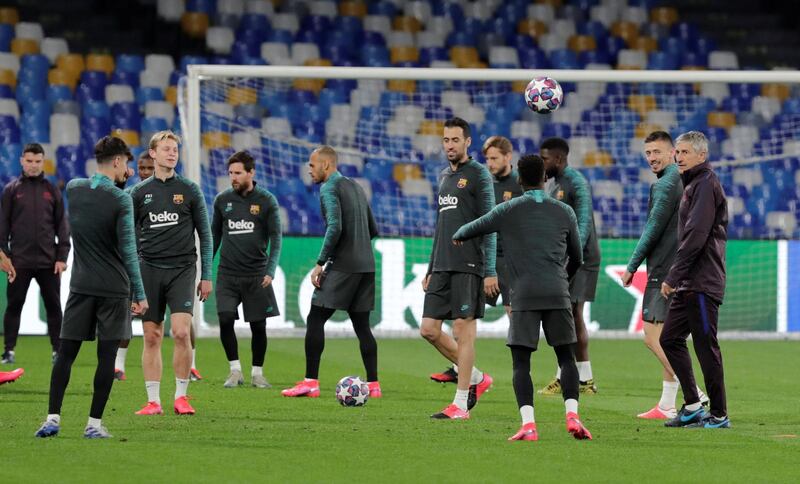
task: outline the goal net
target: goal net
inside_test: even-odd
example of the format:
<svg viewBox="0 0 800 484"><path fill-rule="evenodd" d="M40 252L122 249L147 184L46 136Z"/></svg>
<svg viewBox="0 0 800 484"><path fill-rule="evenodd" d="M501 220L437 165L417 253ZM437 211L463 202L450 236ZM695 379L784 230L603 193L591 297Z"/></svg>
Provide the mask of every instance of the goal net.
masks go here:
<svg viewBox="0 0 800 484"><path fill-rule="evenodd" d="M646 277L644 264L628 289L618 281L647 219L649 186L655 179L643 157L643 138L650 132L661 128L674 136L689 130L703 130L710 140L710 157L729 197L728 286L720 317L720 330L774 331L786 328L785 240L797 238L797 182L800 152L800 104L796 98L800 76L794 72L612 71L528 71L520 70L208 66L190 66L179 100L185 142L184 172L200 184L208 204L229 185L226 161L235 150L248 150L257 158L256 183L275 194L281 207L284 245L274 285L282 316L270 320L270 328L302 328L310 306L312 287L309 280L325 229L319 206L319 190L306 174L309 152L324 143L337 149L341 174L357 180L366 191L381 232L374 244L377 266L376 308L371 317L377 330L410 334L420 324L424 294L420 285L427 267L436 215L437 175L446 165L441 143L444 120L453 116L463 117L473 127L470 155L483 163L481 148L488 136L503 135L514 145L513 164L523 153L537 153L541 140L553 136L565 138L570 144L569 164L582 172L592 185L595 222L601 242L602 262L595 302L586 306L590 331L638 332L641 328L640 307ZM521 91L534 75L547 75L560 81L565 91L564 106L549 116L528 111ZM478 328L481 333L504 334L509 323L501 307L488 309ZM205 329L217 324L214 298L204 305ZM338 314L328 329L349 331L346 314Z"/></svg>

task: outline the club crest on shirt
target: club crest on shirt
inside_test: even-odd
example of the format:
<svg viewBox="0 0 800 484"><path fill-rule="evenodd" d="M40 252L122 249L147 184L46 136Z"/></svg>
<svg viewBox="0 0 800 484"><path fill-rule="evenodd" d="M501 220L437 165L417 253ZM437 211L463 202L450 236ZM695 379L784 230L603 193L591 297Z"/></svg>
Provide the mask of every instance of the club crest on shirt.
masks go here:
<svg viewBox="0 0 800 484"><path fill-rule="evenodd" d="M153 198L151 193L147 193L144 197L143 204L146 204L144 205L151 203Z"/></svg>
<svg viewBox="0 0 800 484"><path fill-rule="evenodd" d="M173 194L173 203L178 205L183 203L184 199L184 198L183 194Z"/></svg>
<svg viewBox="0 0 800 484"><path fill-rule="evenodd" d="M233 208L232 206L232 202L227 202L225 209L225 211L226 213L231 212Z"/></svg>
<svg viewBox="0 0 800 484"><path fill-rule="evenodd" d="M503 200L506 201L510 200L512 197L512 192L510 191L504 191L503 194Z"/></svg>
<svg viewBox="0 0 800 484"><path fill-rule="evenodd" d="M250 205L250 213L253 215L258 215L260 212L260 205Z"/></svg>
<svg viewBox="0 0 800 484"><path fill-rule="evenodd" d="M564 196L564 191L562 190L558 190L556 194L556 198L559 200L563 200Z"/></svg>
<svg viewBox="0 0 800 484"><path fill-rule="evenodd" d="M457 187L460 188L465 188L467 185L468 180L465 178L461 178L458 180Z"/></svg>

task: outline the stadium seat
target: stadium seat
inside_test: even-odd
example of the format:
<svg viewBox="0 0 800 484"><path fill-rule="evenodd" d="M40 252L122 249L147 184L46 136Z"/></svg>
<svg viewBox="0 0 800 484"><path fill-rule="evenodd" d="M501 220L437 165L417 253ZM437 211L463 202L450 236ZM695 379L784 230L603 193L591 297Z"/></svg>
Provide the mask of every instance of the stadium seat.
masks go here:
<svg viewBox="0 0 800 484"><path fill-rule="evenodd" d="M47 57L51 65L55 64L57 59L60 55L69 53L68 45L66 40L62 38L55 38L47 37L43 39L40 45L41 53Z"/></svg>
<svg viewBox="0 0 800 484"><path fill-rule="evenodd" d="M0 85L4 85L9 87L13 89L16 85L17 80L16 75L12 70L0 68Z"/></svg>
<svg viewBox="0 0 800 484"><path fill-rule="evenodd" d="M774 211L767 213L766 221L766 227L777 232L780 237L785 238L792 238L795 230L798 224L794 213L786 211Z"/></svg>
<svg viewBox="0 0 800 484"><path fill-rule="evenodd" d="M457 67L465 67L476 63L480 61L477 49L469 46L456 46L450 48L450 59Z"/></svg>
<svg viewBox="0 0 800 484"><path fill-rule="evenodd" d="M633 48L634 42L639 36L639 27L631 22L617 21L611 25L610 31L613 36L623 39L628 47Z"/></svg>
<svg viewBox="0 0 800 484"><path fill-rule="evenodd" d="M786 84L766 83L761 86L761 95L766 97L775 98L781 102L783 102L788 99L791 95L791 90L790 86Z"/></svg>
<svg viewBox="0 0 800 484"><path fill-rule="evenodd" d="M35 40L31 39L19 38L14 38L11 43L11 52L20 57L27 55L35 54L39 54L39 43Z"/></svg>
<svg viewBox="0 0 800 484"><path fill-rule="evenodd" d="M234 43L235 39L234 33L232 29L225 27L209 27L206 36L206 45L209 50L217 54L229 54Z"/></svg>
<svg viewBox="0 0 800 484"><path fill-rule="evenodd" d="M159 18L169 22L176 22L180 21L185 10L184 0L157 0L157 14Z"/></svg>
<svg viewBox="0 0 800 484"><path fill-rule="evenodd" d="M529 19L535 19L545 24L551 24L555 19L555 10L553 6L545 3L533 3L535 4L528 5L526 9L526 17Z"/></svg>
<svg viewBox="0 0 800 484"><path fill-rule="evenodd" d="M0 23L6 24L15 25L19 22L19 14L17 9L13 7L0 7Z"/></svg>
<svg viewBox="0 0 800 484"><path fill-rule="evenodd" d="M243 15L245 11L245 0L218 0L217 2L216 9L218 14L229 14L234 16L239 17Z"/></svg>
<svg viewBox="0 0 800 484"><path fill-rule="evenodd" d="M302 65L307 61L313 59L320 59L320 53L317 45L312 43L294 43L291 48L291 57L294 64L298 65Z"/></svg>
<svg viewBox="0 0 800 484"><path fill-rule="evenodd" d="M537 39L548 32L547 24L535 18L521 19L517 25L517 32L520 34L524 34Z"/></svg>
<svg viewBox="0 0 800 484"><path fill-rule="evenodd" d="M617 69L645 69L647 65L647 55L644 51L628 49L623 49L619 51L617 58Z"/></svg>
<svg viewBox="0 0 800 484"><path fill-rule="evenodd" d="M578 53L589 50L596 50L597 48L596 40L593 36L585 35L572 35L568 40L567 44L568 48Z"/></svg>
<svg viewBox="0 0 800 484"><path fill-rule="evenodd" d="M27 39L34 40L38 45L44 37L44 32L41 24L33 22L18 22L15 26L15 36L19 39Z"/></svg>
<svg viewBox="0 0 800 484"><path fill-rule="evenodd" d="M342 16L351 16L355 17L362 18L366 16L368 12L367 5L360 1L342 1L339 5L339 14Z"/></svg>
<svg viewBox="0 0 800 484"><path fill-rule="evenodd" d="M293 36L299 29L299 21L297 17L294 13L278 13L273 15L271 19L272 27L277 30L283 30L291 32Z"/></svg>
<svg viewBox="0 0 800 484"><path fill-rule="evenodd" d="M735 52L729 51L713 51L709 53L708 62L709 68L719 70L735 70L739 69L738 59Z"/></svg>
<svg viewBox="0 0 800 484"><path fill-rule="evenodd" d="M63 85L67 86L72 90L74 90L77 84L77 79L75 75L71 72L61 69L56 68L50 70L48 74L48 83L51 85Z"/></svg>
<svg viewBox="0 0 800 484"><path fill-rule="evenodd" d="M11 70L16 76L20 68L20 60L18 56L14 54L5 52L0 52L0 68Z"/></svg>
<svg viewBox="0 0 800 484"><path fill-rule="evenodd" d="M400 31L410 33L416 33L422 30L423 24L417 17L409 16L398 16L393 19L392 23L392 27L394 31Z"/></svg>
<svg viewBox="0 0 800 484"><path fill-rule="evenodd" d="M707 125L710 127L717 127L724 128L727 132L731 128L736 125L736 117L734 113L718 111L714 111L707 114Z"/></svg>
<svg viewBox="0 0 800 484"><path fill-rule="evenodd" d="M664 7L654 7L650 12L650 21L654 23L665 25L670 27L677 22L679 18L677 10L673 7L662 6Z"/></svg>
<svg viewBox="0 0 800 484"><path fill-rule="evenodd" d="M648 13L645 7L639 6L626 6L621 9L620 18L621 20L630 22L640 26L644 24L648 21Z"/></svg>

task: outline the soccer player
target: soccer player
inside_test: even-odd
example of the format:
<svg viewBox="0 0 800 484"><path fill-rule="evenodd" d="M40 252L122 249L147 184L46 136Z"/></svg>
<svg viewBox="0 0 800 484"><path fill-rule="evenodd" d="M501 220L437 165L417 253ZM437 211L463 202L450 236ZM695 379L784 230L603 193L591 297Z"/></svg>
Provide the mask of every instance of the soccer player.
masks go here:
<svg viewBox="0 0 800 484"><path fill-rule="evenodd" d="M726 198L722 187L707 158L708 143L704 133L691 131L679 136L676 141L676 158L685 190L679 207L678 246L673 263L661 287L661 292L665 299L674 293L660 338L661 345L680 382L684 397L684 403L674 419L665 422L666 427L681 427L730 428L730 422L727 413L722 357L717 338L718 307L723 301L726 280L725 257L728 219ZM710 413L704 413L692 370L692 362L685 342L690 333L693 339L693 345L703 373L706 388L710 397Z"/></svg>
<svg viewBox="0 0 800 484"><path fill-rule="evenodd" d="M94 390L88 422L84 432L86 438L111 438L101 420L113 383L114 360L120 339L130 338L131 327L127 312L142 314L148 307L137 259L132 205L130 197L113 185L124 178L131 155L125 143L118 138L107 136L96 142L94 150L98 166L96 174L89 179L73 179L67 184L66 193L70 206L69 217L75 249L69 297L66 305L61 333L61 342L51 376L48 416L36 433L35 437L50 437L59 434L61 408L73 364L79 352L82 342L97 339L97 366L94 378Z"/></svg>
<svg viewBox="0 0 800 484"><path fill-rule="evenodd" d="M375 262L370 240L378 235L377 227L363 189L352 179L342 176L337 170L337 153L329 146L321 146L311 153L309 161L309 174L314 184L321 184L320 193L321 211L326 224L325 235L316 265L311 274L311 282L315 288L307 321L305 340L306 368L305 379L294 386L281 392L286 397L318 397L320 393L318 377L321 356L324 349L324 325L337 309L347 311L359 341L361 355L365 367L371 398L380 398L383 394L378 380L377 361L377 344L372 333L369 322L370 311L374 308L375 282Z"/></svg>
<svg viewBox="0 0 800 484"><path fill-rule="evenodd" d="M5 346L0 360L5 364L15 363L15 349L19 331L21 314L31 280L35 279L40 288L47 316L48 334L50 338L53 361L58 350L62 313L60 295L60 281L70 249L70 234L60 190L44 177L44 150L38 142L25 145L20 161L22 173L18 178L8 183L3 191L0 214L0 247L13 262L16 269L16 279L7 285L7 305L3 321Z"/></svg>
<svg viewBox="0 0 800 484"><path fill-rule="evenodd" d="M575 322L577 341L575 350L580 382L580 389L582 393L592 394L598 392L594 381L589 356L589 338L583 316L584 303L594 301L600 266L600 251L594 223L591 189L589 183L579 171L568 166L569 147L566 141L560 138L550 138L543 141L540 147L540 155L544 162L547 177L556 180L550 191L551 196L569 205L573 210L577 218L583 255L583 265L570 281L570 291L573 317ZM561 393L560 378L561 373L559 367L555 378L540 393L550 395Z"/></svg>
<svg viewBox="0 0 800 484"><path fill-rule="evenodd" d="M659 343L659 339L670 301L660 295L661 284L673 261L677 246L678 209L683 191L683 187L677 167L674 163L674 148L671 136L663 131L654 131L648 135L644 141L644 154L651 169L659 179L650 187L648 218L642 235L621 278L623 285L628 288L633 280L633 276L643 261L647 259L647 283L643 298L642 315L644 323L644 342L663 366L662 394L659 403L649 411L639 414L638 418L649 419L667 419L674 418L676 414L675 402L678 386L674 373Z"/></svg>
<svg viewBox="0 0 800 484"><path fill-rule="evenodd" d="M518 176L511 163L513 147L510 140L502 136L492 136L486 140L482 148L482 152L486 160L487 167L493 177L495 199L495 203L499 204L519 196L524 192L518 182ZM503 254L502 239L499 233L497 237L496 262L496 270L498 278L499 293L487 300L490 305L495 306L502 295L502 303L508 316L511 317L510 286L509 276ZM457 382L457 373L455 365L441 373L435 373L431 375L431 379L440 383Z"/></svg>
<svg viewBox="0 0 800 484"><path fill-rule="evenodd" d="M461 118L455 117L444 122L443 145L449 165L439 174L438 215L428 271L422 283L425 296L420 334L446 358L457 366L457 389L453 403L430 417L438 419L468 419L470 410L485 391L491 387L493 378L474 367L475 357L476 319L484 316L485 296L494 297L500 292L495 269L496 234L474 239L459 247L452 246L451 239L458 228L489 212L494 206L494 194L492 178L488 170L469 156L467 151L471 143L471 132L469 124ZM442 331L443 320L452 320L454 338Z"/></svg>
<svg viewBox="0 0 800 484"><path fill-rule="evenodd" d="M271 285L279 259L282 239L279 207L276 198L267 190L257 186L255 179L255 161L251 154L245 151L240 151L233 154L227 161L231 187L214 198L212 228L214 255L220 249L220 258L216 287L216 297L220 328L220 336L230 367L230 373L223 386L230 388L244 384L234 325L238 317L238 305L243 304L243 318L249 323L252 334L251 344L252 356L251 385L260 388L272 388L262 373L267 346L266 318L279 315L278 305Z"/></svg>
<svg viewBox="0 0 800 484"><path fill-rule="evenodd" d="M154 176L134 186L131 193L139 242L142 277L150 304L149 310L143 315L144 345L142 363L148 402L137 414L142 415L163 414L160 399L160 382L162 371L161 346L164 333L163 319L168 305L171 313L171 331L174 342L173 365L176 382L174 409L177 414L195 414L187 398L192 356L190 341L197 253L194 235L196 231L200 239L201 275L196 291L201 301L206 301L211 291L212 236L203 195L198 185L174 172L178 161L180 139L171 131L162 131L153 135L149 144L149 152L155 163Z"/></svg>
<svg viewBox="0 0 800 484"><path fill-rule="evenodd" d="M522 428L507 440L539 440L534 417L533 388L530 372L531 355L538 347L540 330L542 326L549 345L553 346L562 372L562 394L565 402L567 430L577 439L592 439L591 433L583 426L578 416L579 380L573 350L576 337L569 290L569 279L575 275L582 262L582 251L576 217L570 207L546 195L544 191L544 163L538 155L525 155L518 161L519 183L525 191L523 196L497 206L492 211L476 220L461 227L452 237L453 243L459 246L473 238L499 232L505 244L514 299L507 343L511 351L513 364L513 385L522 420Z"/></svg>

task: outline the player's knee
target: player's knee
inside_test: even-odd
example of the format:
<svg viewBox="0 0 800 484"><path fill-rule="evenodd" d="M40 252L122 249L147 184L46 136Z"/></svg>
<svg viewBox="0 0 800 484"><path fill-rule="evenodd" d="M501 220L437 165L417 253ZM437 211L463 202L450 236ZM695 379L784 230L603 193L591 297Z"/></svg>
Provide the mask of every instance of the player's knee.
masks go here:
<svg viewBox="0 0 800 484"><path fill-rule="evenodd" d="M144 343L146 347L151 349L160 348L161 344L161 333L156 331L144 331Z"/></svg>
<svg viewBox="0 0 800 484"><path fill-rule="evenodd" d="M423 323L420 327L420 335L425 339L431 342L436 341L441 333L441 329L433 325Z"/></svg>
<svg viewBox="0 0 800 484"><path fill-rule="evenodd" d="M171 333L174 340L176 344L181 344L185 345L190 343L190 332L188 327L184 328L173 328Z"/></svg>

